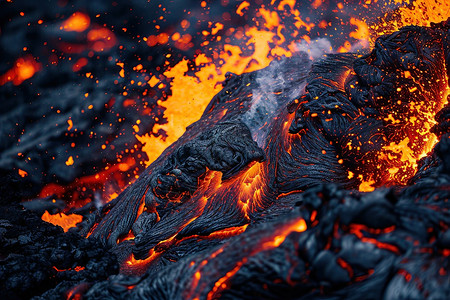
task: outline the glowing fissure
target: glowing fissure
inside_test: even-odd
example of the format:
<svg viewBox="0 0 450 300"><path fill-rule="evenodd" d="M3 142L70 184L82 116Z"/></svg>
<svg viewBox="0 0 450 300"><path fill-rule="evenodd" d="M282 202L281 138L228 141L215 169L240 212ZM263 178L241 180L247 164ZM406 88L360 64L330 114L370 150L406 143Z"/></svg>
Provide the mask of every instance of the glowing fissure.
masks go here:
<svg viewBox="0 0 450 300"><path fill-rule="evenodd" d="M149 74L147 84L154 89L165 89L162 78L169 81L171 93L164 101L158 99L158 105L165 107L164 117L169 121L164 125L156 124L150 133L136 136L148 157L147 166L157 159L165 149L183 135L187 126L200 119L207 104L221 90L229 72L237 75L265 68L276 58L284 56L288 57L300 50L304 50L297 42L302 39L309 45L312 40L306 35L301 37L296 33L285 37L283 19L287 13L296 20L296 26L308 32L316 26L327 26L327 24L314 24L302 19L299 11L295 10L296 1L281 1L277 8L262 7L257 10L262 21L259 26L247 27L242 32L246 47L253 49L250 54L244 52L242 47L224 42L222 49L211 55L199 53L193 61L184 59L159 74ZM378 165L364 174L349 172L349 178L359 178L359 191L372 191L379 185L405 184L416 172L418 160L430 151L438 139L429 131L435 123L433 115L445 105L449 89L440 91L439 100L423 95L428 101L410 101L407 116L395 111L383 120L387 125L405 122L416 131L415 136L393 137L377 155ZM199 190L209 194L200 201L202 205L196 214L167 239L161 241L150 250L146 259L136 260L132 254L125 263L125 267L145 267L162 254L160 250L190 238L225 238L240 234L247 229L248 224L218 230L207 236L190 235L177 240L177 234L202 215L207 204L229 193L234 195L229 199L241 211L246 223L250 223L252 213L265 206L268 162L253 164L244 172L227 182L218 184L217 180L202 184L209 185ZM115 46L116 42L114 34L106 28L96 27L81 13L77 13L64 22L61 30L86 32L89 47L97 52ZM359 42L356 46L347 41L336 52L346 52L369 46L369 29L380 34L389 31L386 24L371 26L353 16L349 24L357 28L348 35ZM22 61L0 78L0 85L10 81L17 85L30 78L41 68L33 58ZM399 8L401 17L397 24L427 25L442 18L442 11L421 10L420 14L414 15L409 8ZM276 235L270 240L261 242L259 251L270 250L281 245L289 233L306 231L306 223L302 220L287 227L285 232ZM129 170L135 165L136 161L120 163L86 180L80 179L78 183L105 182L110 172ZM164 33L144 39L149 46L167 43L170 38L179 42L178 47L187 47L191 40L186 36L170 37ZM246 261L245 257L223 277L218 280L208 296L212 297L225 288L228 280L235 275ZM295 143L300 143L299 137L287 134L292 116L287 116L279 132L285 136L283 146L290 155ZM80 216L72 217L61 214L58 222L46 212L42 219L62 226L66 231L81 221ZM420 87L412 87L408 92L420 94L426 93L426 84L417 79L408 70L402 74ZM51 184L41 192L41 196L66 192L66 187ZM381 243L369 237L360 237L363 241L394 252L398 251L395 246ZM203 34L219 37L223 24L216 22L209 32ZM235 13L243 16L249 6L244 0ZM120 69L118 76L125 79L125 62L116 62ZM118 239L117 243L134 239L132 231ZM376 174L381 169L386 169L389 176L380 180ZM418 8L435 1L421 0L415 3ZM66 162L67 166L77 163L71 155ZM86 62L80 60L74 65L75 69L81 68ZM342 87L350 71L339 78ZM136 220L144 210L144 204L142 199ZM109 201L119 195L116 191L109 194ZM281 197L300 191L295 190L277 195ZM67 120L69 132L74 126L72 120ZM143 65L137 65L133 68L140 71ZM133 105L133 99L129 99L126 105ZM448 86L447 77L441 85ZM201 278L201 272L199 268L197 280ZM136 123L135 133L139 132L139 127ZM315 1L316 5L320 5L322 1ZM163 130L167 135L160 135ZM358 145L347 145L351 148Z"/></svg>
<svg viewBox="0 0 450 300"><path fill-rule="evenodd" d="M285 226L275 233L271 240L260 241L259 248L254 249L250 256L262 251L267 251L271 249L275 248L281 245L284 241L287 236L293 232L302 232L307 229L306 222L302 219L296 220L290 224L285 225ZM247 262L247 258L243 258L242 260L238 262L234 268L228 272L215 283L213 289L207 294L207 299L213 299L216 294L222 290L227 288L226 282L237 273L242 266Z"/></svg>
<svg viewBox="0 0 450 300"><path fill-rule="evenodd" d="M275 58L283 56L291 56L293 52L298 51L298 40L305 39L307 43L312 42L308 35L298 36L301 30L309 32L317 25L302 18L300 12L295 8L296 4L295 0L290 1L281 1L278 6L269 5L257 9L258 21L254 27L248 26L244 28L240 37L237 31L236 36L242 46L231 44L224 41L222 49L207 55L200 52L192 62L185 59L172 67L163 66L167 69L160 74L149 74L148 84L151 88L158 89L165 87L160 78L169 79L171 93L164 102L159 99L158 104L167 107L164 115L169 121L163 125L156 124L151 133L135 136L143 145L143 150L149 158L145 163L148 167L167 147L178 139L184 132L187 126L200 118L204 109L214 95L219 92L228 72L239 74L264 68ZM60 30L80 32L86 35L87 45L62 45L64 51L68 53L84 51L86 47L96 51L104 51L116 45L116 37L107 27L100 27L83 12L76 12L61 23ZM240 204L246 216L260 205L263 188L254 188L253 193L256 200L248 201L247 197L252 196L246 192L240 195ZM189 45L189 37L170 35L161 32L158 36L143 37L144 41L151 47L157 43L164 44L170 41L183 41L184 45ZM41 191L41 196L49 195L54 192L58 195L69 192L75 187L86 184L82 177L70 187L66 187L50 184ZM350 26L358 28L349 36L364 43L368 38L366 29L363 22L351 17ZM218 22L211 25L211 31L206 33L210 36L216 36L218 42L222 40L223 24ZM296 31L288 36L283 19L292 18L295 22ZM239 15L247 14L248 2L242 2L235 12ZM74 71L78 71L89 61L85 58L81 58L74 65ZM107 193L101 201L106 202L114 198L120 191L115 190ZM119 170L135 168L135 163L123 163L118 160ZM99 183L106 183L110 179L101 172L96 176ZM121 68L118 76L125 78L124 62L116 62ZM117 169L116 165L108 168L115 180L124 181L112 171ZM69 119L68 124L68 131L73 130L74 123ZM67 160L69 165L77 163L75 157ZM133 69L138 71L145 72L141 65L137 65ZM129 182L122 182L118 184L122 190ZM244 47L253 49L250 54L244 52ZM183 28L190 25L184 20L181 24ZM195 67L195 73L188 67L192 63ZM160 135L161 130L165 131L167 135ZM93 74L87 73L86 77L91 78ZM74 203L78 201L76 196L72 201ZM78 206L86 202L79 202ZM203 47L208 45L204 42Z"/></svg>
<svg viewBox="0 0 450 300"><path fill-rule="evenodd" d="M262 251L268 251L281 245L289 234L296 232L303 232L308 228L304 219L294 219L278 229L274 233L269 236L264 238L258 242L254 248L250 251L249 256L250 257ZM226 274L215 282L213 288L207 293L206 299L214 299L220 292L228 287L227 283L241 268L248 261L248 257L244 257L235 264ZM197 285L202 273L202 268L208 264L207 259L199 265L195 274L196 281L195 281L190 290L192 295L198 287ZM219 250L214 253L214 256L220 255L224 250L223 248L219 248ZM200 295L198 293L194 299L199 299Z"/></svg>

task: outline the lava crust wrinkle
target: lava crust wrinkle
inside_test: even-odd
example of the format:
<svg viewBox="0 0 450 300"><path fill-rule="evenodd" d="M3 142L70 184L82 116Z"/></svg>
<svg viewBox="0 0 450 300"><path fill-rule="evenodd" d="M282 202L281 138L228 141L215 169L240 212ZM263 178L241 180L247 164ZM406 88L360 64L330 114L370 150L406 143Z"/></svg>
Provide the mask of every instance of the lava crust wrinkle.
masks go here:
<svg viewBox="0 0 450 300"><path fill-rule="evenodd" d="M317 299L333 298L360 299L362 290L371 299L394 299L398 292L404 299L413 295L443 298L449 295L447 271L438 266L448 266L448 223L449 149L447 93L448 86L449 22L426 27L407 26L392 34L380 37L371 52L361 56L353 54L333 54L313 62L303 53L275 61L265 69L241 75L228 74L223 90L214 97L200 120L188 127L184 135L147 168L143 175L105 208L89 238L97 238L114 248L123 261L122 274L95 285L85 294L88 299L107 297L128 297L134 299L233 299L274 298ZM128 274L147 274L127 289L111 290L110 286L130 286ZM433 131L440 141L432 152L428 153L435 144ZM433 280L425 282L425 274L434 274ZM394 186L363 193L383 185ZM129 233L134 239L118 240ZM132 267L143 264L144 268L138 272Z"/></svg>

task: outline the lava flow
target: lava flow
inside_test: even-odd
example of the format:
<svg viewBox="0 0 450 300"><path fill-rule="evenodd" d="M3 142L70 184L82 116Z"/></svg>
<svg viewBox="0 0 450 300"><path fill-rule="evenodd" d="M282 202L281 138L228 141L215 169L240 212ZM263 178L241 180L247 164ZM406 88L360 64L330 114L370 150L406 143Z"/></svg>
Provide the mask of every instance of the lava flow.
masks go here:
<svg viewBox="0 0 450 300"><path fill-rule="evenodd" d="M131 257L123 267L122 273L135 273L133 266L146 262L147 274L157 273L167 260L181 264L163 272L166 279L188 280L199 292L184 290L175 293L176 297L214 298L229 290L232 294L237 288L230 281L252 266L249 259L260 252L249 251L241 260L233 256L234 264L215 265L215 274L209 274L201 286L203 272L198 269L185 279L186 264L193 247L197 249L219 247L223 238L219 235L206 246L202 237L210 236L218 231L249 225L241 235L250 236L260 222L266 222L279 214L283 215L293 209L293 203L302 202L302 193L325 183L351 188L364 187L364 175L379 176L378 184L404 184L403 177L385 179L384 172L403 175L392 162L386 167L386 161L393 161L399 164L407 162L401 157L385 156L383 151L396 151L395 140L413 141L414 148L408 150L413 159L428 146L426 134L430 134L429 113L444 108L448 84L446 77L446 58L449 50L444 44L443 33L449 29L446 22L428 28L407 27L394 34L379 38L373 51L364 56L349 54L328 55L312 65L306 54L296 54L291 57L272 62L270 66L260 71L230 77L222 90L212 100L201 119L190 126L184 135L164 153L162 157L149 166L143 175L122 193L107 210L89 238L98 238L113 247L120 237L130 232L136 237L118 248L122 256L128 249ZM318 255L321 276L336 283L363 281L376 273L372 270L354 270L349 257L337 255L339 247L332 243L344 236L353 234L364 247L374 247L387 256L403 254L397 244L379 237L400 234L394 216L365 220L352 215L349 209L345 214L357 224L362 223L374 228L367 237L359 231L345 229L349 221L340 221L336 214L331 237L325 240L323 254ZM415 72L425 74L430 88L408 88L408 83L421 84L408 77L397 76L397 72ZM250 243L267 250L280 246L287 238L276 234L272 242ZM392 204L377 202L384 198L380 196L372 201L379 213L392 213ZM371 203L370 196L362 196L361 200L353 200L355 206ZM412 40L421 51L433 53L433 56L424 56L409 46ZM147 288L142 284L138 293L152 293L161 287ZM393 114L400 110L406 118L390 122ZM332 274L327 274L326 263L331 260L336 265ZM418 60L416 65L403 64L400 71L397 66L408 59ZM139 215L137 207L143 204L150 210ZM422 110L416 110L416 101L422 104ZM203 254L194 259L194 267ZM320 219L316 228L323 227ZM407 90L401 94L400 85ZM214 252L214 258L223 252ZM286 105L293 115L287 114ZM409 179L414 173L405 174ZM355 177L347 176L352 171Z"/></svg>
<svg viewBox="0 0 450 300"><path fill-rule="evenodd" d="M448 203L450 180L450 86L450 5L440 0L346 2L278 0L226 1L215 4L206 1L181 9L178 2L129 3L73 4L58 0L45 16L35 17L39 7L7 2L8 22L0 24L1 44L15 40L5 55L9 61L0 73L0 88L8 104L0 120L8 134L0 148L0 173L7 184L1 187L0 240L0 280L5 283L5 294L11 298L123 299L254 299L340 299L449 298L450 217ZM12 34L19 24L27 26L26 34ZM10 203L19 198L24 209ZM17 108L9 102L17 97ZM151 9L153 19L145 18ZM20 285L23 277L29 286Z"/></svg>

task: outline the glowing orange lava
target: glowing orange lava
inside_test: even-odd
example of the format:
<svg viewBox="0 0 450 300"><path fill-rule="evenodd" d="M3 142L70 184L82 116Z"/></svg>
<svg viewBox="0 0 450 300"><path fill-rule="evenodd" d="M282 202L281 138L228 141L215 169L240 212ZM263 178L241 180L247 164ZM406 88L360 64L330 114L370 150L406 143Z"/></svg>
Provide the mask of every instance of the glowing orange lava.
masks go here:
<svg viewBox="0 0 450 300"><path fill-rule="evenodd" d="M416 1L408 0L392 0L392 2L403 4L410 4L399 8L398 10L394 12L394 16L393 20L389 20L385 19L392 13L387 13L381 22L370 26L370 29L376 33L371 40L372 43L379 36L383 34L389 34L400 29L402 27L410 25L423 26L429 26L433 23L439 23L446 20L450 17L450 2L446 0L414 0Z"/></svg>
<svg viewBox="0 0 450 300"><path fill-rule="evenodd" d="M35 73L41 69L41 64L37 62L31 55L29 55L22 58L19 58L11 69L4 74L0 76L0 86L8 82L12 82L15 85L20 85L24 81L32 77Z"/></svg>
<svg viewBox="0 0 450 300"><path fill-rule="evenodd" d="M93 51L99 52L107 50L111 48L116 44L117 40L113 32L110 30L106 28L101 27L97 27L93 29L92 29L88 32L87 37L88 41L92 44L90 47Z"/></svg>
<svg viewBox="0 0 450 300"><path fill-rule="evenodd" d="M244 54L241 46L224 43L222 50L216 51L212 57L200 53L193 62L183 60L173 67L164 72L165 77L172 79L171 86L172 95L164 102L158 103L166 108L164 115L168 120L167 124L154 126L153 134L149 133L137 137L143 145L143 150L148 156L147 166L151 164L165 149L179 138L185 131L186 127L199 119L210 100L222 89L222 82L226 79L225 75L229 72L236 74L258 70L268 66L274 58L283 56L290 57L293 52L297 51L298 31L294 32L291 36L286 36L282 33L285 28L282 17L287 11L292 17L298 30L303 29L309 32L316 24L302 20L299 10L294 9L296 0L282 1L276 8L262 7L257 10L263 21L260 26L246 27L241 33L235 32L238 37L246 39L245 46L253 49L252 54ZM168 43L170 36L162 33L157 36L151 36L144 39L149 46ZM353 35L358 39L367 40L367 29L363 22L353 19L353 24L358 28ZM223 24L217 23L212 26L211 32L205 30L204 35L215 35L223 28ZM248 2L244 1L238 7L236 13L241 16L245 14L249 6ZM189 64L194 64L199 70L193 74L187 74ZM162 128L167 134L167 138L160 137L156 138L154 136ZM153 87L158 87L158 81L154 75L148 83ZM307 36L302 37L310 40Z"/></svg>
<svg viewBox="0 0 450 300"><path fill-rule="evenodd" d="M80 12L74 12L68 19L64 21L60 29L68 31L71 31L82 32L89 28L90 24L90 19L88 15L84 13Z"/></svg>
<svg viewBox="0 0 450 300"><path fill-rule="evenodd" d="M19 169L18 168L18 173L21 177L25 177L29 175L28 174L26 171Z"/></svg>
<svg viewBox="0 0 450 300"><path fill-rule="evenodd" d="M447 104L447 98L449 94L448 79L446 75L443 84L447 88L428 101L422 101L421 97L429 98L428 83L420 78L415 78L408 70L403 72L404 77L411 80L421 88L410 87L408 91L411 95L409 105L409 111L405 113L399 113L394 110L384 120L385 124L392 125L403 123L413 133L402 137L398 136L396 141L390 140L388 144L382 148L378 155L379 163L378 170L373 171L377 173L384 172L384 168L388 169L382 184L392 185L397 184L404 185L417 172L418 161L429 153L437 142L437 137L429 131L436 123L434 118L437 112ZM402 27L410 25L423 26L429 26L433 23L437 23L447 20L450 16L450 2L443 0L418 0L411 1L411 5L400 7L395 12L386 14L381 22L369 26L373 34L371 40L372 45L378 36L391 33L398 30ZM361 180L359 191L371 191L381 183L375 178L375 173L367 176L357 175ZM410 3L410 1L403 1L393 0L397 3ZM401 86L396 90L401 92Z"/></svg>
<svg viewBox="0 0 450 300"><path fill-rule="evenodd" d="M45 212L41 218L42 220L63 228L64 232L67 232L70 228L75 227L78 223L82 221L83 217L79 215L75 214L65 215L67 214L61 213L53 215L52 215L46 211Z"/></svg>
<svg viewBox="0 0 450 300"><path fill-rule="evenodd" d="M147 166L157 159L165 149L183 135L187 126L200 119L205 108L211 100L222 88L228 72L240 74L261 69L269 65L274 58L291 55L298 50L298 42L303 40L310 44L311 38L307 35L299 36L300 28L308 32L316 26L323 29L330 25L323 20L318 24L311 23L295 9L296 0L282 0L277 7L265 6L258 9L258 16L262 21L256 26L247 26L240 30L233 28L234 37L242 41L240 46L227 42L211 54L199 53L192 61L184 59L160 74L148 74L147 85L152 89L165 89L162 78L170 80L171 93L165 101L158 100L158 105L165 107L164 117L169 121L164 125L156 124L151 132L137 137L148 157ZM417 161L427 153L434 145L437 139L429 132L434 122L435 111L429 111L420 103L414 103L409 109L416 114L416 119L410 117L408 121L415 126L417 119L425 120L420 125L421 136L428 144L416 150L412 145L416 142L406 138L397 143L391 142L379 154L379 160L394 161L388 168L391 182L405 183L417 169ZM430 22L439 22L448 18L450 11L450 2L443 0L416 0L412 7L399 8L399 17L392 23L369 25L365 22L354 17L349 22L353 30L348 36L358 41L360 47L369 47L369 29L377 33L374 38L381 34L391 32L409 24L430 26ZM237 203L241 208L245 216L249 220L249 214L261 206L264 181L264 168L257 162L233 182L240 188ZM117 42L114 33L107 28L91 26L90 16L77 11L62 24L61 29L68 31L86 32L90 48L95 51L101 51L113 47ZM173 42L176 48L184 50L192 47L191 36L187 34L162 32L141 38L150 47L167 44ZM0 77L0 85L10 81L17 85L32 76L40 67L34 59L28 60L24 58L17 61L16 66L6 74ZM282 231L274 233L271 238L261 242L257 251L269 250L281 245L289 233L306 231L306 223L302 219L282 227ZM94 176L85 177L78 180L76 185L106 182L112 173L125 171L134 166L134 163L121 163ZM60 215L56 218L47 212L42 216L43 220L63 227L65 231L81 220L79 215ZM132 254L126 262L126 266L144 268L161 254L152 249L145 260L136 260ZM213 297L240 268L245 262L245 258L218 281L208 297ZM247 225L239 227L227 228L210 234L209 238L226 237L240 234L246 230ZM218 41L222 40L223 23L211 22L210 30L202 31L203 36L215 37ZM356 174L360 180L359 191L374 191L376 184L375 179ZM284 13L289 13L299 31L286 35L283 20ZM45 187L40 196L64 193L68 188L53 184ZM243 17L251 6L247 1L242 1L235 12ZM341 52L353 51L355 45L347 41L336 51ZM87 59L80 59L73 66L73 71L78 71L87 64ZM218 193L225 191L229 187L218 184L211 190ZM125 79L124 62L116 62L122 68L117 75ZM118 243L135 238L131 233L118 240ZM174 241L175 234L158 245L169 244ZM135 103L135 99L126 99L124 105L131 106ZM189 21L183 20L180 25L184 29L190 26ZM155 137L161 129L166 132L167 137ZM71 155L66 162L67 166L73 165L75 161ZM315 0L312 7L320 7L324 1ZM200 216L208 199L204 197L202 206L199 210ZM392 114L386 122L398 122ZM118 192L109 194L109 200L117 197ZM68 130L72 130L73 122L68 119ZM289 123L286 121L283 134L287 133ZM252 48L251 53L243 51L245 47ZM196 274L197 281L202 276L199 270ZM140 71L143 65L137 65L133 68ZM210 42L206 41L201 45L206 48ZM356 175L349 171L349 179ZM190 219L180 230L194 220ZM443 92L441 97L445 98L448 92ZM366 242L375 242L368 238L364 238ZM390 247L380 243L379 247ZM139 127L134 124L136 133Z"/></svg>
<svg viewBox="0 0 450 300"><path fill-rule="evenodd" d="M58 269L57 267L53 266L53 270L54 268L57 272L72 271L72 270L78 272L83 270L86 268L83 266L76 266L76 267L72 269L73 268L65 269Z"/></svg>
<svg viewBox="0 0 450 300"><path fill-rule="evenodd" d="M303 232L308 228L304 219L297 219L299 220L294 220L278 229L276 231L270 238L262 240L258 247L259 248L254 249L251 255L255 254L262 251L267 251L279 247L283 243L287 236L293 232ZM238 261L235 267L228 272L216 282L212 290L207 294L207 299L212 299L216 296L218 292L227 288L227 281L237 273L240 269L247 261L247 257L244 257L242 260Z"/></svg>
<svg viewBox="0 0 450 300"><path fill-rule="evenodd" d="M272 249L277 247L282 244L287 236L293 232L302 232L304 231L308 228L304 219L300 219L287 225L278 232L276 232L276 234L273 238L272 240L266 241L262 243L260 251L264 251Z"/></svg>

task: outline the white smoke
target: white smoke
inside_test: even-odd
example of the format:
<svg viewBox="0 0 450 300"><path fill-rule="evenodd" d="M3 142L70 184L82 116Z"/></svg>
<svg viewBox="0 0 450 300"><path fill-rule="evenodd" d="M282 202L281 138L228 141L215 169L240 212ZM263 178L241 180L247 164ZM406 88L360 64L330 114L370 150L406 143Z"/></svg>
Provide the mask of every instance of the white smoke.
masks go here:
<svg viewBox="0 0 450 300"><path fill-rule="evenodd" d="M257 87L252 90L252 99L251 106L247 112L242 116L242 120L250 129L254 139L260 147L263 147L267 134L267 124L270 124L272 119L280 113L280 109L286 109L286 105L304 92L305 82L301 82L296 86L292 86L292 78L285 78L286 74L284 70L288 61L282 60L272 62L269 67L259 71L256 79ZM311 61L305 56L304 62L298 70L297 76L302 77L306 77L311 65ZM281 97L277 94L284 95Z"/></svg>
<svg viewBox="0 0 450 300"><path fill-rule="evenodd" d="M329 53L333 53L333 49L331 44L329 40L325 38L320 38L313 40L308 43L307 41L303 40L299 43L296 45L299 52L305 52L310 58L310 59L314 60L321 57L325 54Z"/></svg>
<svg viewBox="0 0 450 300"><path fill-rule="evenodd" d="M266 124L270 123L270 120L279 114L281 109L286 109L286 105L291 101L301 96L304 92L307 81L299 82L298 86L292 86L292 78L283 78L287 75L284 71L287 62L283 59L280 61L273 61L270 66L259 71L256 79L257 87L253 89L253 93L251 105L249 109L242 117L242 121L247 124L251 131L254 139L261 148L266 138L267 132L267 128ZM310 70L313 61L318 59L327 54L336 53L335 49L333 49L330 41L325 38L319 38L308 42L303 40L297 44L297 51L305 53L304 63L299 67L297 76L302 77L306 77ZM360 42L352 46L352 51L357 51L362 48ZM283 97L276 96L281 93Z"/></svg>

